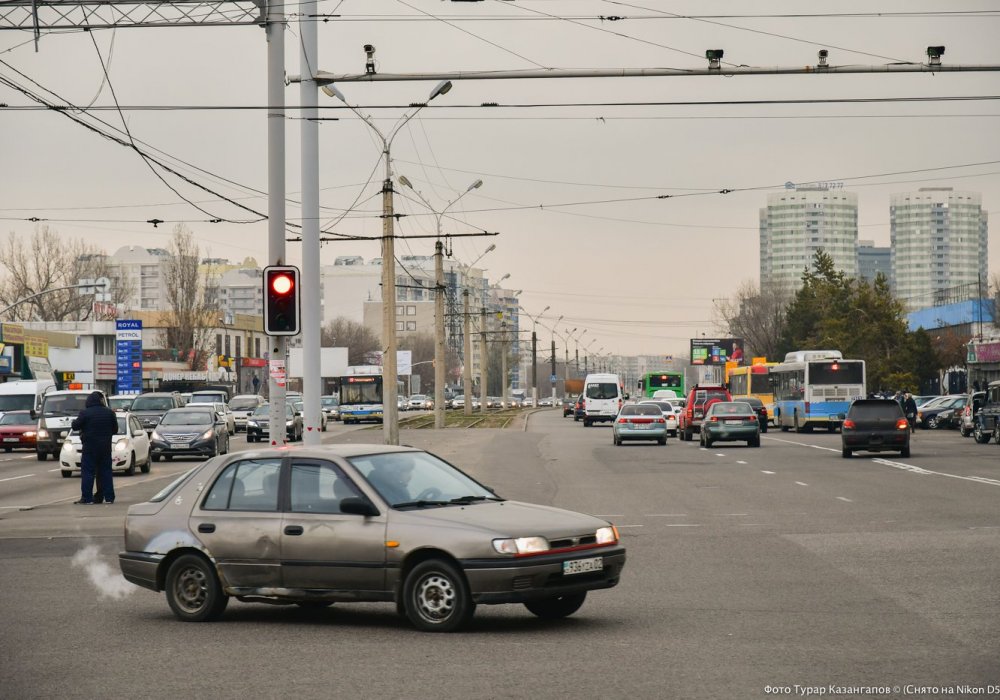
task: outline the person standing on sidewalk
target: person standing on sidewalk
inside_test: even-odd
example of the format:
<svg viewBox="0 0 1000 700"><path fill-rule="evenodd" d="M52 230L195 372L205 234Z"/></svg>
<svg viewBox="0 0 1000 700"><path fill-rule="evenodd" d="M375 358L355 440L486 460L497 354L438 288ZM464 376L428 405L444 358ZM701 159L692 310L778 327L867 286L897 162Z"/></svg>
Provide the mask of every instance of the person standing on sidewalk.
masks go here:
<svg viewBox="0 0 1000 700"><path fill-rule="evenodd" d="M915 425L917 414L917 408L916 403L910 392L906 392L904 396L903 410L909 425L911 433L915 432Z"/></svg>
<svg viewBox="0 0 1000 700"><path fill-rule="evenodd" d="M101 392L95 391L88 396L84 409L72 423L72 429L80 432L82 446L81 465L81 499L74 503L81 504L103 503L110 504L115 500L112 472L112 440L117 430L117 418L114 412L106 406L104 396ZM93 495L94 477L97 477L98 493Z"/></svg>

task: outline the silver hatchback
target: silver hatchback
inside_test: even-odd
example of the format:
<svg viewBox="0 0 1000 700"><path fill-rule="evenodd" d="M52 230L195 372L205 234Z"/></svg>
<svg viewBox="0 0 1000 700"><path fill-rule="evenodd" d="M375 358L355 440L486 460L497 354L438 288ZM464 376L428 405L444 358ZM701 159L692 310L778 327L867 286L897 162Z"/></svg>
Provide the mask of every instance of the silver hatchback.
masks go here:
<svg viewBox="0 0 1000 700"><path fill-rule="evenodd" d="M220 618L230 599L321 608L336 602L390 602L422 631L454 631L469 621L478 604L522 603L535 615L553 620L577 612L589 591L617 586L626 556L616 528L604 519L551 507L505 500L452 465L425 451L391 446L346 444L313 448L252 450L213 459L185 474L147 502L130 506L125 524L125 549L118 558L125 579L154 591L164 591L174 615L185 622Z"/></svg>

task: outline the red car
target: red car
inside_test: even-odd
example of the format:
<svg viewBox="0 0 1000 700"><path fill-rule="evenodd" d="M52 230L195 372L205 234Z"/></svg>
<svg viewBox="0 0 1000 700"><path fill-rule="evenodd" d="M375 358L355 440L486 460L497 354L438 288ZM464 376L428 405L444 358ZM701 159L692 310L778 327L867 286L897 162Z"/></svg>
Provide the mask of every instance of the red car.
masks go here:
<svg viewBox="0 0 1000 700"><path fill-rule="evenodd" d="M0 419L0 443L6 452L10 452L16 448L35 450L36 446L37 428L38 420L32 417L30 411L19 411L7 411Z"/></svg>
<svg viewBox="0 0 1000 700"><path fill-rule="evenodd" d="M685 407L680 416L678 428L679 435L682 440L691 441L694 432L699 432L705 415L712 404L719 402L729 402L733 400L730 393L726 387L719 385L695 385L689 393Z"/></svg>

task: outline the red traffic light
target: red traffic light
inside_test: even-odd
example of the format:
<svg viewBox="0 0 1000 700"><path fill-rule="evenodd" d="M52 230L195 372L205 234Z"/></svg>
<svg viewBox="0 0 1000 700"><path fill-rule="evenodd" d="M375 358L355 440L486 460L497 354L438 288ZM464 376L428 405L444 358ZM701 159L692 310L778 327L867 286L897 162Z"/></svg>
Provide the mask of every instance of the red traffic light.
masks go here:
<svg viewBox="0 0 1000 700"><path fill-rule="evenodd" d="M287 274L276 274L271 279L271 288L276 294L283 295L287 294L293 289L294 285L292 277Z"/></svg>

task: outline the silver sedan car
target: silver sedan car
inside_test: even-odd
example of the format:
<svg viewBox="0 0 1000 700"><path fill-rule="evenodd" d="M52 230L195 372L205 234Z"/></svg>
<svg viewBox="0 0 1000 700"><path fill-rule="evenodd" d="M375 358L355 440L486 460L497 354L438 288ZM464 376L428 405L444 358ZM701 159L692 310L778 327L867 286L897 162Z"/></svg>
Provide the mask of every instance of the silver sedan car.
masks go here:
<svg viewBox="0 0 1000 700"><path fill-rule="evenodd" d="M335 602L390 602L419 630L441 632L457 630L469 622L478 604L522 603L536 616L556 620L578 611L589 591L617 586L627 556L614 526L603 519L561 509L506 500L450 464L427 452L405 447L345 444L312 448L251 450L213 459L183 475L147 502L130 506L125 524L125 549L118 558L125 579L154 591L163 591L175 616L183 621L205 621L220 618L230 599L323 608Z"/></svg>

